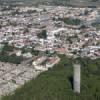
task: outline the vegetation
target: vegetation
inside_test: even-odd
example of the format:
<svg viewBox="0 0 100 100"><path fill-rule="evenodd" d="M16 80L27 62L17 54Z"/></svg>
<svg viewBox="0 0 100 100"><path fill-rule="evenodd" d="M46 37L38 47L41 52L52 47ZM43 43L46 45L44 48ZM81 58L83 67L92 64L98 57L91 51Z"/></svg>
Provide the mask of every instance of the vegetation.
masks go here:
<svg viewBox="0 0 100 100"><path fill-rule="evenodd" d="M62 18L64 19L59 19L61 20L65 23L69 25L80 25L81 24L81 20L80 19L76 19L66 18Z"/></svg>
<svg viewBox="0 0 100 100"><path fill-rule="evenodd" d="M9 43L5 43L2 51L5 52L13 51L14 49L14 47L9 45L7 44Z"/></svg>
<svg viewBox="0 0 100 100"><path fill-rule="evenodd" d="M95 100L100 100L100 94L99 96L100 90L100 69L99 71L100 63L100 59L94 60L90 60L89 58L81 59L82 58L75 59L79 61L82 67L80 68L82 69L81 76L81 93L79 94L75 94L73 91L72 84L73 86L73 77L72 79L73 71L73 66L72 68L73 63L71 62L75 61L71 58L68 58L63 55L60 55L61 59L60 63L54 67L55 68L48 70L50 71L45 72L40 75L34 80L34 79L25 84L24 86L19 89L17 89L13 95L4 96L2 99L3 100L90 100L88 99Z"/></svg>
<svg viewBox="0 0 100 100"><path fill-rule="evenodd" d="M25 47L21 48L22 53L26 53L31 52L31 49L33 48L28 48L27 46L23 46Z"/></svg>
<svg viewBox="0 0 100 100"><path fill-rule="evenodd" d="M37 34L38 37L41 38L46 39L47 37L47 32L48 31L44 30L42 32Z"/></svg>
<svg viewBox="0 0 100 100"><path fill-rule="evenodd" d="M23 57L14 55L2 54L0 54L0 61L5 62L7 62L15 64L20 64L21 62L22 60L23 62Z"/></svg>
<svg viewBox="0 0 100 100"><path fill-rule="evenodd" d="M38 56L40 52L38 50L34 50L34 48L32 48L31 51L32 54L36 56Z"/></svg>
<svg viewBox="0 0 100 100"><path fill-rule="evenodd" d="M29 52L33 55L38 56L40 52L40 51L34 49L34 48L35 47L31 48L24 47L21 49L22 53L28 53Z"/></svg>
<svg viewBox="0 0 100 100"><path fill-rule="evenodd" d="M100 23L93 23L92 26L97 28L99 31L100 27Z"/></svg>
<svg viewBox="0 0 100 100"><path fill-rule="evenodd" d="M5 62L13 63L16 64L20 64L21 62L22 60L23 62L23 57L19 56L19 57L14 54L13 55L9 55L9 52L13 52L14 48L13 46L9 46L8 44L5 44L2 50L2 52L0 52L0 61Z"/></svg>

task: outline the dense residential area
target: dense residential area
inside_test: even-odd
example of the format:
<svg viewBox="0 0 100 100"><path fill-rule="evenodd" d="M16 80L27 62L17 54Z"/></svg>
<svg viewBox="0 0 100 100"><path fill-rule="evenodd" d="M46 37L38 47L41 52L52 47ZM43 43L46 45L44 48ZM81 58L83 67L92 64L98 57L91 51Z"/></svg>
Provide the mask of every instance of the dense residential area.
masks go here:
<svg viewBox="0 0 100 100"><path fill-rule="evenodd" d="M10 46L14 47L14 51L8 52L10 56L11 55L13 54L21 56L25 56L26 53L30 53L30 58L32 55L32 50L43 52L47 51L51 54L55 52L60 52L69 56L78 56L85 57L83 56L91 57L91 59L99 58L100 56L100 30L99 31L100 25L100 17L99 13L100 9L99 8L95 9L91 8L80 8L64 7L56 6L58 7L52 6L41 6L37 8L35 7L15 7L9 8L9 6L7 7L1 7L0 18L0 45L0 46L2 50L6 43ZM23 51L23 49L28 49Z"/></svg>
<svg viewBox="0 0 100 100"><path fill-rule="evenodd" d="M100 85L99 87L100 81L100 70L99 72L100 66L100 8L90 7L76 7L68 6L40 5L36 6L30 5L32 6L26 5L8 5L8 6L4 4L0 6L0 97L3 100L90 100L88 99L95 100L100 100ZM77 61L81 67L81 91L79 94L73 92L73 66Z"/></svg>

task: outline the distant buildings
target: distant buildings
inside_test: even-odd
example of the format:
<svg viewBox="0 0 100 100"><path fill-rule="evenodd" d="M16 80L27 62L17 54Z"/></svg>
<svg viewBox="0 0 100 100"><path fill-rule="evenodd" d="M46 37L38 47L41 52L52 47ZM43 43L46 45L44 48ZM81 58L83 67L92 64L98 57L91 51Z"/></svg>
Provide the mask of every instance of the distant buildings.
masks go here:
<svg viewBox="0 0 100 100"><path fill-rule="evenodd" d="M100 44L99 40L100 40L99 28L98 27L98 31L95 26L93 26L90 24L89 23L99 22L99 8L95 9L91 8L80 8L64 7L58 6L58 7L40 6L39 8L31 7L15 7L14 9L10 10L8 10L9 14L4 11L0 11L2 14L1 13L0 28L0 43L8 42L8 44L20 49L24 47L33 48L38 51L42 52L47 50L51 52L58 51L56 52L61 53L60 49L63 48L65 48L66 49L61 52L64 54L71 55L75 55L75 54L82 57L85 57L84 52L80 54L79 50L80 51L89 46L99 46ZM58 19L70 19L78 19L82 21L81 25L69 25ZM47 32L47 39L39 38L37 35L37 34L43 32L41 31L46 30ZM99 51L96 51L96 54L99 53ZM46 11L43 10L44 8L45 7ZM100 57L100 56L97 55L97 58ZM84 27L81 26L83 25Z"/></svg>
<svg viewBox="0 0 100 100"><path fill-rule="evenodd" d="M33 61L33 63L32 63L36 71L37 70L42 71L46 71L50 68L51 68L60 61L60 58L58 56L50 57L44 57L46 56L42 57L44 56L40 57Z"/></svg>

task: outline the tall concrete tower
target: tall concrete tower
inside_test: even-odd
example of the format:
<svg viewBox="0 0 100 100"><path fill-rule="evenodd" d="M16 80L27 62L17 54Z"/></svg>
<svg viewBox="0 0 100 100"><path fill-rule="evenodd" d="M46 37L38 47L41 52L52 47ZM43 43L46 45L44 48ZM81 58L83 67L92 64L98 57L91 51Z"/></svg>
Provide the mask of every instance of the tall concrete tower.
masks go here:
<svg viewBox="0 0 100 100"><path fill-rule="evenodd" d="M81 67L80 69L80 64L74 64L73 68L74 66L74 83L73 84L74 92L79 93L80 93L80 73L81 69L80 71Z"/></svg>

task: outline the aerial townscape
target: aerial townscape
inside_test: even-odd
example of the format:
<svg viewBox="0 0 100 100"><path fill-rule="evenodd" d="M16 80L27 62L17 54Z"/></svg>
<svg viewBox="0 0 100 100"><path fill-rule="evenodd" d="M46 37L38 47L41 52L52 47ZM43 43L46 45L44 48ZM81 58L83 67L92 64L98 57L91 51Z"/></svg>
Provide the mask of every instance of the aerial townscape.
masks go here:
<svg viewBox="0 0 100 100"><path fill-rule="evenodd" d="M72 6L52 5L43 5L41 4L37 6L24 4L21 2L14 4L14 1L13 4L8 4L4 3L0 5L0 96L1 100L89 100L91 97L91 100L100 100L100 94L99 96L100 90L100 61L100 6L94 7L95 6L89 7ZM45 94L44 91L48 93L49 94ZM82 97L84 99L78 99ZM74 68L74 73L73 71ZM68 92L67 90L68 87ZM74 93L73 91L74 88Z"/></svg>

